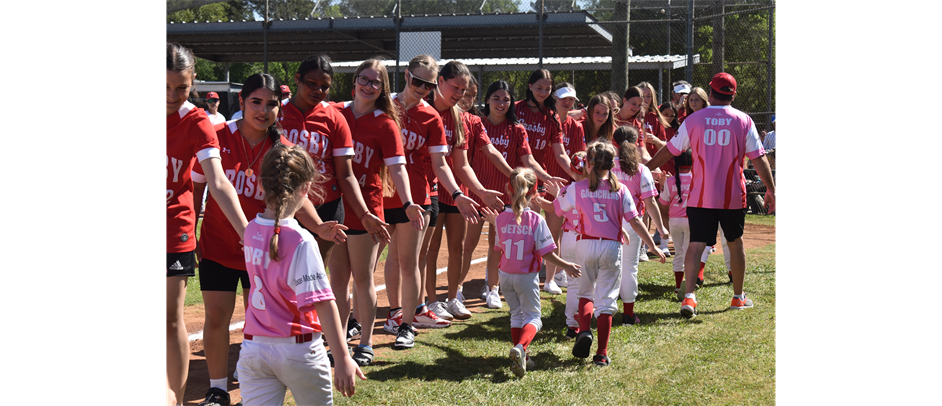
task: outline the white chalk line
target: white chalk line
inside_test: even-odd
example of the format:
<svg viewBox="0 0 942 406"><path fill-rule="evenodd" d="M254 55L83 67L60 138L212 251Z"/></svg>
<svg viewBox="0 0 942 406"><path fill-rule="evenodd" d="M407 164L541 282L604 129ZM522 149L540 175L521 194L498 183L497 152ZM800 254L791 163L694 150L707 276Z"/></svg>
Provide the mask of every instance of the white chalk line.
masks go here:
<svg viewBox="0 0 942 406"><path fill-rule="evenodd" d="M199 332L189 335L189 341L201 340L203 337L203 330L199 331ZM229 326L229 331L232 331L244 328L244 321L240 321ZM486 261L488 257L484 257L478 258L471 261L471 265L481 263ZM447 271L447 267L436 269L436 276ZM375 288L376 292L380 291L385 290L386 286L387 285L380 285ZM352 294L350 296L352 299Z"/></svg>

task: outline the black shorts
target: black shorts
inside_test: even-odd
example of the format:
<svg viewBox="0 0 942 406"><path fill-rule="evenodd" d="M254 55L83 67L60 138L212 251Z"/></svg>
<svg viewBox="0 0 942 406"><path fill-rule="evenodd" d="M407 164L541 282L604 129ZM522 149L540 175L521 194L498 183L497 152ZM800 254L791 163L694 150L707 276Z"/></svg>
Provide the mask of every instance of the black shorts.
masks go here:
<svg viewBox="0 0 942 406"><path fill-rule="evenodd" d="M727 241L733 241L738 239L743 235L745 214L747 209L711 209L692 207L687 207L686 211L689 225L691 242L704 242L708 245L716 244L717 226L721 226Z"/></svg>
<svg viewBox="0 0 942 406"><path fill-rule="evenodd" d="M332 201L324 203L316 207L316 211L323 222L332 221L336 221L339 223L343 223L344 219L344 211L342 202L342 198L338 198Z"/></svg>
<svg viewBox="0 0 942 406"><path fill-rule="evenodd" d="M207 259L203 259L200 263L199 279L201 291L213 291L236 292L240 280L244 291L250 288L250 280L247 271L240 270L226 267L214 261Z"/></svg>
<svg viewBox="0 0 942 406"><path fill-rule="evenodd" d="M188 251L190 252L174 253L167 253L167 277L178 276L183 276L190 277L195 276L196 261L195 258L195 251Z"/></svg>
<svg viewBox="0 0 942 406"><path fill-rule="evenodd" d="M446 213L460 213L456 206L441 203L438 204L439 213L445 214Z"/></svg>
<svg viewBox="0 0 942 406"><path fill-rule="evenodd" d="M384 209L385 222L389 224L395 224L408 223L410 220L406 214L405 209L400 207L401 208L388 209ZM420 205L421 208L427 212L431 209L431 205Z"/></svg>
<svg viewBox="0 0 942 406"><path fill-rule="evenodd" d="M428 226L430 228L434 228L437 224L437 220L439 212L439 201L438 196L431 196L430 214L430 218Z"/></svg>

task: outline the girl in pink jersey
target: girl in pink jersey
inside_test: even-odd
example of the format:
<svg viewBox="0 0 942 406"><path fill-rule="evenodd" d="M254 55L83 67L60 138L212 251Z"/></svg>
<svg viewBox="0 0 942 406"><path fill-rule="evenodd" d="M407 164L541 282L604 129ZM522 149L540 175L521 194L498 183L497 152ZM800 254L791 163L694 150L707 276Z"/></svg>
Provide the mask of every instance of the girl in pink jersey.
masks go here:
<svg viewBox="0 0 942 406"><path fill-rule="evenodd" d="M309 204L307 195L324 193L315 187L321 177L307 151L298 147L287 147L279 143L265 155L261 170L260 182L265 194L266 208L246 227L244 252L245 266L253 282L249 293L244 332L245 338L238 365L243 405L282 405L288 388L298 404L332 404L331 366L322 342L322 332L331 348L344 348L344 330L315 239L292 218L302 205ZM367 379L346 351L334 353L334 388L344 396L353 396L355 392L355 377Z"/></svg>
<svg viewBox="0 0 942 406"><path fill-rule="evenodd" d="M220 209L234 230L241 235L247 223L232 184L227 181L221 165L219 146L213 126L205 112L186 100L192 91L196 74L195 69L196 59L191 50L177 44L167 43L167 78L166 95L167 129L166 170L167 182L166 196L167 210L167 267L166 292L167 376L168 384L176 399L183 399L188 372L189 346L187 331L183 320L187 278L195 276L196 260L195 225L202 196L194 194L191 171L197 161L205 174L210 195L219 202Z"/></svg>
<svg viewBox="0 0 942 406"><path fill-rule="evenodd" d="M689 226L686 214L686 205L689 193L691 178L691 170L693 162L691 152L688 150L673 159L677 172L666 181L657 202L668 209L671 235L675 238L674 242L675 254L673 260L673 268L675 279L675 293L679 301L683 300L685 292L681 287L684 277L684 259L690 236Z"/></svg>
<svg viewBox="0 0 942 406"><path fill-rule="evenodd" d="M576 243L578 234L578 227L579 215L578 210L574 209L563 212L558 199L549 204L543 206L544 211L552 211L564 218L563 231L561 238L559 250L561 259L570 262L576 262ZM575 339L579 331L579 325L576 315L578 308L579 298L578 294L581 278L567 278L567 291L565 312L567 328L565 338ZM572 154L570 169L574 182L584 181L586 151L582 150ZM565 187L564 193L572 193L573 182Z"/></svg>
<svg viewBox="0 0 942 406"><path fill-rule="evenodd" d="M448 151L445 157L446 162L460 182L461 192L441 193L439 197L439 220L433 232L427 232L428 247L425 266L426 272L426 290L429 300L434 300L427 306L440 317L449 316L455 319L464 320L470 318L472 314L463 306L463 298L459 297L461 282L466 274L462 274L462 264L467 226L467 222L455 205L455 197L472 192L484 205L498 210L503 207L499 191L485 189L469 163L471 152L486 155L491 162L506 164L499 152L492 146L479 117L464 112L459 106L473 89L470 81L474 79L467 67L459 61L450 61L440 70L435 91L430 94L431 104L441 117L445 129ZM447 268L448 291L446 305L436 300L436 270L443 232L447 237L449 254Z"/></svg>
<svg viewBox="0 0 942 406"><path fill-rule="evenodd" d="M555 254L556 247L545 221L538 213L529 209L530 200L537 194L537 178L530 168L516 168L511 174L507 189L513 208L506 208L499 214L487 208L483 209L491 226L497 230L497 243L493 248L501 254L499 267L501 288L510 309L512 343L514 347L510 350L511 370L518 378L522 378L528 369L532 369L535 365L527 354L529 345L542 326L539 287L539 272L543 258L564 270L571 276L575 277L579 275L579 265L564 261Z"/></svg>
<svg viewBox="0 0 942 406"><path fill-rule="evenodd" d="M621 268L622 254L621 245L623 238L620 219L625 219L642 239L653 246L653 242L641 223L631 198L611 170L614 166L615 148L610 142L597 142L587 146L587 179L573 184L572 192L559 195L559 185L547 182L547 189L559 196L561 210L567 211L576 209L580 212L579 227L580 234L577 244L577 263L581 265L583 278L579 287L579 324L580 330L572 351L573 355L580 358L588 358L593 338L590 325L593 313L596 317L599 336L599 344L593 362L599 366L610 366L607 350L613 315L617 310L616 303L622 275ZM655 248L663 263L666 258Z"/></svg>

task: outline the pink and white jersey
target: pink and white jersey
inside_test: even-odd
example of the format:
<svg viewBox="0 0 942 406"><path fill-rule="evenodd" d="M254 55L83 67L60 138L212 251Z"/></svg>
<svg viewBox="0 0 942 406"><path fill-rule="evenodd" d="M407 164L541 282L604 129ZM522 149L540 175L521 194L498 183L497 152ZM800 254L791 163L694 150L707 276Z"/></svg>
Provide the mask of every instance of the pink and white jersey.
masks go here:
<svg viewBox="0 0 942 406"><path fill-rule="evenodd" d="M638 164L638 172L630 176L622 171L621 167L618 163L618 156L615 157L616 164L612 170L616 175L619 181L627 187L639 214L642 215L645 213L645 205L642 199L658 195L653 176L648 168L643 164Z"/></svg>
<svg viewBox="0 0 942 406"><path fill-rule="evenodd" d="M270 261L269 244L274 232L275 220L261 218L260 214L246 226L244 237L245 266L251 281L251 289L249 293L249 305L246 309L244 334L272 337L287 337L322 331L313 305L318 302L335 300L323 264L318 246L311 233L301 228L295 219L283 219L279 221L280 230L278 246L280 261Z"/></svg>
<svg viewBox="0 0 942 406"><path fill-rule="evenodd" d="M536 272L540 270L542 262L542 256L553 251L557 248L549 229L543 217L526 207L521 214L520 223L517 223L513 210L507 207L503 212L496 217L497 238L494 250L503 253L500 258L499 269L507 273L522 274Z"/></svg>
<svg viewBox="0 0 942 406"><path fill-rule="evenodd" d="M578 210L574 208L568 211L563 211L560 206L559 200L554 200L553 203L554 209L556 215L564 218L564 222L562 228L565 231L573 231L578 232L579 214ZM571 190L574 184L570 183L561 193L572 193Z"/></svg>
<svg viewBox="0 0 942 406"><path fill-rule="evenodd" d="M677 134L667 145L671 153L675 156L679 155L688 148L692 150L694 163L693 165L689 207L720 209L739 209L746 208L746 192L742 166L744 156L754 160L765 154L753 121L748 115L730 106L710 106L693 113L685 119Z"/></svg>
<svg viewBox="0 0 942 406"><path fill-rule="evenodd" d="M614 240L624 243L621 231L621 219L628 221L639 216L626 188L622 187L613 193L610 189L609 179L600 180L597 191L591 191L588 179L572 184L572 189L568 189L557 198L560 203L561 210L568 211L574 208L578 210L580 214L577 231L584 236Z"/></svg>
<svg viewBox="0 0 942 406"><path fill-rule="evenodd" d="M668 178L659 197L658 201L662 204L669 207L669 218L686 218L686 210L692 176L690 172L675 175ZM680 191L677 190L677 184L676 179L680 177ZM678 202L678 194L682 198L682 202Z"/></svg>

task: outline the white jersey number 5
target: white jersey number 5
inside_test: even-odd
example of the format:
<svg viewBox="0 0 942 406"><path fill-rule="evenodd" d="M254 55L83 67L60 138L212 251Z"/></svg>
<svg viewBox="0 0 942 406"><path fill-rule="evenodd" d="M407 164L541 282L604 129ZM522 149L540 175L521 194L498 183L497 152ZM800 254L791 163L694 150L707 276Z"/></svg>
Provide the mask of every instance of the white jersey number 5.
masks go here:
<svg viewBox="0 0 942 406"><path fill-rule="evenodd" d="M595 213L594 217L593 217L595 221L602 223L607 223L610 221L604 209L607 204L593 203L593 208Z"/></svg>

